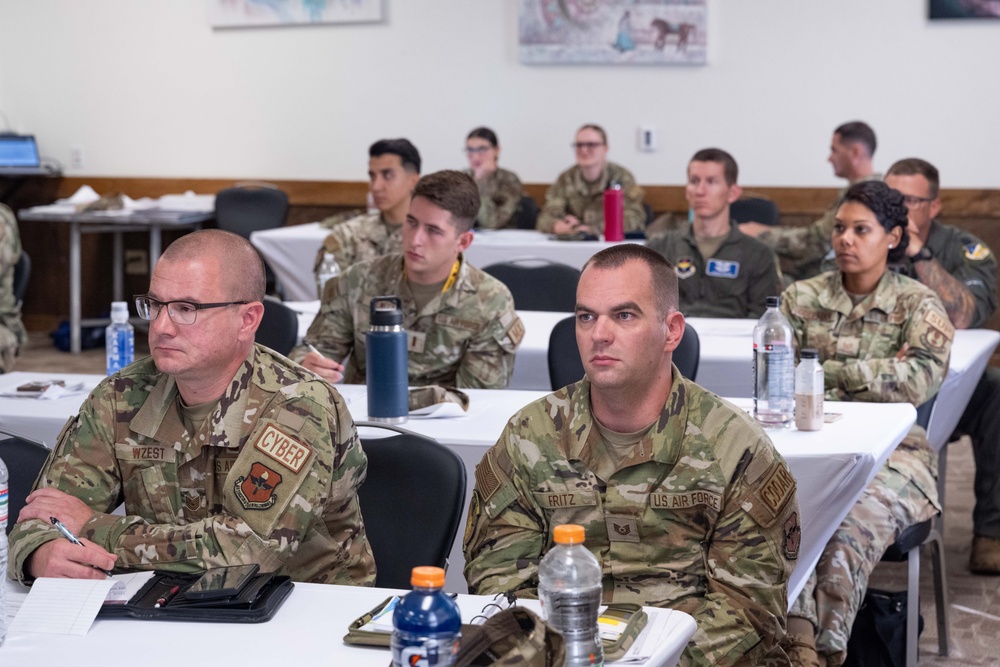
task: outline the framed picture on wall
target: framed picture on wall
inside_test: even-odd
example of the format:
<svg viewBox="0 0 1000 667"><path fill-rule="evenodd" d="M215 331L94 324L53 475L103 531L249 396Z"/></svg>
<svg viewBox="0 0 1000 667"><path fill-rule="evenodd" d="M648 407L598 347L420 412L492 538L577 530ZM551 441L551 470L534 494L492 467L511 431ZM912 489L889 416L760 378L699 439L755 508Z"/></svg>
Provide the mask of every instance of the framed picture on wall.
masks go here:
<svg viewBox="0 0 1000 667"><path fill-rule="evenodd" d="M219 28L313 24L379 22L383 17L383 0L208 0L209 23L212 27Z"/></svg>
<svg viewBox="0 0 1000 667"><path fill-rule="evenodd" d="M706 63L707 30L707 0L564 0L521 0L519 15L519 52L521 62L531 64L571 64L584 63L619 64L702 65Z"/></svg>
<svg viewBox="0 0 1000 667"><path fill-rule="evenodd" d="M929 19L1000 19L1000 0L929 0Z"/></svg>

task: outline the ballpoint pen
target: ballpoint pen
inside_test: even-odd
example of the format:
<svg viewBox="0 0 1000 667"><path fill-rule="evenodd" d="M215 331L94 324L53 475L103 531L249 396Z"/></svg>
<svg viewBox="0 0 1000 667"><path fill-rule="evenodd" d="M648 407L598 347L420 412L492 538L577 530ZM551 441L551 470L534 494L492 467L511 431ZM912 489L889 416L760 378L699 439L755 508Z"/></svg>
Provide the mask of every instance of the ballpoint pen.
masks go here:
<svg viewBox="0 0 1000 667"><path fill-rule="evenodd" d="M85 546L78 538L55 517L50 517L50 521L52 524L60 534L72 543L79 546ZM111 577L112 572L95 566L91 566Z"/></svg>
<svg viewBox="0 0 1000 667"><path fill-rule="evenodd" d="M159 597L154 605L154 608L161 608L167 604L176 596L180 589L180 585L175 585L165 593Z"/></svg>

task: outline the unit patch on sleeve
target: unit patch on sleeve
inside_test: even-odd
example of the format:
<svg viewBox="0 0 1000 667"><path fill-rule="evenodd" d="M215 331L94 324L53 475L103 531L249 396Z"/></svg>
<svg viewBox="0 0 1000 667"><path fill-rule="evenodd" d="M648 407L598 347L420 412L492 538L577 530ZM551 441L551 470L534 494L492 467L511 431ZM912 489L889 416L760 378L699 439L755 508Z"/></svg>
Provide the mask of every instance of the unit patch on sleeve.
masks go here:
<svg viewBox="0 0 1000 667"><path fill-rule="evenodd" d="M989 248L980 243L970 243L964 246L964 253L966 258L973 261L979 261L985 259L990 256L990 252Z"/></svg>
<svg viewBox="0 0 1000 667"><path fill-rule="evenodd" d="M797 512L793 512L788 518L783 525L784 551L786 558L790 560L796 560L799 552L801 539L801 532L798 520Z"/></svg>
<svg viewBox="0 0 1000 667"><path fill-rule="evenodd" d="M296 440L273 425L268 424L254 444L255 448L283 466L295 473L299 473L312 454L312 448Z"/></svg>
<svg viewBox="0 0 1000 667"><path fill-rule="evenodd" d="M266 510L275 504L277 497L274 493L275 488L281 483L282 478L280 474L258 462L254 462L249 473L245 476L238 477L234 485L234 493L245 509Z"/></svg>
<svg viewBox="0 0 1000 667"><path fill-rule="evenodd" d="M692 257L680 257L675 264L675 272L678 278L685 279L694 275L697 270Z"/></svg>
<svg viewBox="0 0 1000 667"><path fill-rule="evenodd" d="M795 480L786 468L781 465L775 465L761 486L757 494L760 499L770 510L773 515L777 515L791 496L795 489Z"/></svg>

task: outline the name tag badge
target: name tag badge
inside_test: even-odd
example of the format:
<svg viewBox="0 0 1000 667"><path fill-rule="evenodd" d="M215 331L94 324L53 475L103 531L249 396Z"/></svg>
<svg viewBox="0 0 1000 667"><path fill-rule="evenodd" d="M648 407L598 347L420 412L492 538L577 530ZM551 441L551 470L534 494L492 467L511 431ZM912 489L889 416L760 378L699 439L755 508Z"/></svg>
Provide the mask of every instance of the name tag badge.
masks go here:
<svg viewBox="0 0 1000 667"><path fill-rule="evenodd" d="M737 278L739 274L740 262L730 261L713 258L708 261L705 272L708 276L731 279Z"/></svg>
<svg viewBox="0 0 1000 667"><path fill-rule="evenodd" d="M563 491L552 491L536 492L533 494L537 504L544 509L552 510L568 508L596 506L596 498L593 491L588 490L568 491Z"/></svg>
<svg viewBox="0 0 1000 667"><path fill-rule="evenodd" d="M418 353L423 353L426 342L426 333L407 331L407 346L408 352Z"/></svg>

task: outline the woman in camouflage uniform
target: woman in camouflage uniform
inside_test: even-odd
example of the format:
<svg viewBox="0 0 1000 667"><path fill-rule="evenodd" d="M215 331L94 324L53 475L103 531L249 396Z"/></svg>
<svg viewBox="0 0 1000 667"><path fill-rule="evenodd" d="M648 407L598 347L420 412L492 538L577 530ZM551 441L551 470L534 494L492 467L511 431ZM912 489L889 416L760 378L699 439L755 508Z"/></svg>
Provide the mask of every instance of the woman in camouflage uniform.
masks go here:
<svg viewBox="0 0 1000 667"><path fill-rule="evenodd" d="M878 180L856 183L847 190L838 209L832 239L839 269L790 285L782 296L782 309L795 330L797 349L817 348L825 373L825 398L838 401L909 402L916 407L935 396L945 375L954 331L937 294L916 281L887 269L890 264L904 257L909 240L907 212L902 195ZM876 475L828 543L810 579L789 613L787 649L794 665L841 665L845 658L848 638L871 572L884 553L906 527L933 517L940 511L936 491L936 458L922 427L914 426Z"/></svg>
<svg viewBox="0 0 1000 667"><path fill-rule="evenodd" d="M478 228L499 229L515 227L514 216L523 194L523 187L517 175L510 171L498 167L498 159L500 152L497 135L487 127L478 127L470 132L467 138L465 150L471 167L466 171L476 182L481 200L481 205L476 224Z"/></svg>

